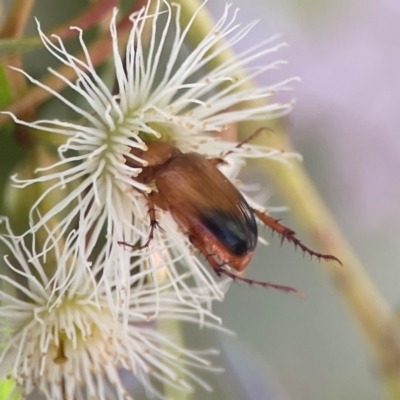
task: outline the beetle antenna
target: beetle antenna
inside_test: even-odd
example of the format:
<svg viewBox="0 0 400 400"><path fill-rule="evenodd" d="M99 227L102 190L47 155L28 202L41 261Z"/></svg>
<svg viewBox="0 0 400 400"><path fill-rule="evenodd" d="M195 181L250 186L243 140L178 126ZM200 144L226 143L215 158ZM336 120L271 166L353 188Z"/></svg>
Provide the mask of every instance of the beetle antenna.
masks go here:
<svg viewBox="0 0 400 400"><path fill-rule="evenodd" d="M261 286L265 288L273 288L281 291L294 293L302 297L305 297L304 293L294 288L287 286L280 285L256 280L245 278L237 275L220 267L214 270L218 276L225 275L231 278L232 280L245 282L251 286L256 285Z"/></svg>
<svg viewBox="0 0 400 400"><path fill-rule="evenodd" d="M328 261L335 261L342 265L343 265L341 261L336 257L332 255L327 255L316 252L312 250L303 244L295 235L294 231L280 224L279 220L275 220L275 219L258 210L254 209L252 210L258 218L266 225L271 228L273 232L277 232L281 237L281 244L286 240L294 244L295 248L299 247L303 252L315 257L318 259L322 259Z"/></svg>

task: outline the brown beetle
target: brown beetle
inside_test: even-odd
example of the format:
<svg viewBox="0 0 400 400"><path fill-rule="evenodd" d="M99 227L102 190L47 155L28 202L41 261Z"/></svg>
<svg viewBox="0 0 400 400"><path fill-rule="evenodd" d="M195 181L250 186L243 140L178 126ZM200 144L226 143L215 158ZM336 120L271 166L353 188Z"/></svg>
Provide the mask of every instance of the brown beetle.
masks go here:
<svg viewBox="0 0 400 400"><path fill-rule="evenodd" d="M146 141L147 150L131 148L131 154L147 162L146 166L129 158L126 162L131 166L143 169L136 179L143 184L155 183L157 191L153 191L147 196L151 223L149 236L145 244L137 247L120 241L120 244L127 245L137 250L147 247L152 239L157 224L155 206L170 213L176 222L186 233L192 245L201 252L218 275L225 274L231 278L266 287L272 287L280 290L300 293L294 288L244 278L224 269L222 265L227 265L239 272L243 271L250 261L257 244L258 235L256 217L285 239L300 247L302 251L318 258L340 262L336 257L315 252L302 244L295 236L293 231L283 226L276 220L258 210L252 209L238 190L215 166L224 160L219 158L209 159L195 152L183 153L170 143L158 141ZM253 136L241 143L237 147L250 140Z"/></svg>

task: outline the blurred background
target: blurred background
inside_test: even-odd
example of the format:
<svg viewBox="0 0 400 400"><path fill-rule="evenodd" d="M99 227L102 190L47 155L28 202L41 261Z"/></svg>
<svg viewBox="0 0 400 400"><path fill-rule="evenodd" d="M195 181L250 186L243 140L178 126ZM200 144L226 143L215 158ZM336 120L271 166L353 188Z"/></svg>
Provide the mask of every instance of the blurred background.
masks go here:
<svg viewBox="0 0 400 400"><path fill-rule="evenodd" d="M396 309L400 304L400 209L400 123L399 119L400 89L400 1L342 0L334 1L312 0L299 1L293 0L237 0L231 2L242 10L240 16L244 21L261 20L248 39L253 42L277 32L290 45L278 54L290 63L281 71L283 77L298 75L302 81L291 94L296 100L294 111L286 117L284 123L295 147L303 156L306 169L350 242L383 295ZM237 387L225 398L236 399L346 400L355 399L373 400L383 398L376 372L366 354L357 329L351 322L345 309L315 263L301 257L287 243L280 248L278 238L272 238L268 247L260 247L247 276L295 286L307 293L305 300L269 291L253 290L235 284L229 291L226 300L218 309L226 324L239 334L232 340L220 339L233 373L226 376L226 387ZM296 227L288 212L281 215L286 223ZM221 3L212 1L213 10L217 14L222 10ZM273 196L269 202L278 205L280 200ZM265 237L270 240L270 234L266 230ZM303 237L298 226L298 236Z"/></svg>
<svg viewBox="0 0 400 400"><path fill-rule="evenodd" d="M278 32L289 45L275 56L290 62L278 73L265 76L264 84L292 76L300 76L302 82L294 85L294 91L286 95L286 100L296 98L295 110L283 120L295 148L304 156L305 167L342 229L385 298L396 308L400 305L400 122L399 118L400 92L400 2L396 0L231 0L234 6L241 9L238 19L245 24L257 19L261 21L237 50L244 49L251 44ZM215 389L212 394L197 389L192 399L269 400L375 400L383 398L377 374L367 354L360 335L331 286L314 261L304 258L288 244L283 244L266 229L264 235L271 242L269 247L260 246L246 273L247 277L293 286L307 294L304 299L270 290L253 289L243 284L232 285L224 303L215 305L215 312L222 317L226 326L237 333L236 338L190 327L186 333L188 346L198 348L213 346L222 350L221 356L215 359L215 364L225 366L226 373L214 376L205 375ZM33 14L49 29L80 11L88 3L78 0L39 0ZM8 137L0 137L0 157L4 166L0 172L3 186L17 155L24 154ZM266 177L253 168L244 172L248 183L258 183L270 197L269 205L282 205L281 200L273 193ZM42 73L45 65L54 63L44 54L39 63L33 63L28 54L25 60L28 69L33 75ZM294 228L305 244L311 243L288 213L281 214L285 224ZM217 19L221 14L225 3L220 0L211 0L207 5ZM63 107L56 103L59 119L65 118Z"/></svg>

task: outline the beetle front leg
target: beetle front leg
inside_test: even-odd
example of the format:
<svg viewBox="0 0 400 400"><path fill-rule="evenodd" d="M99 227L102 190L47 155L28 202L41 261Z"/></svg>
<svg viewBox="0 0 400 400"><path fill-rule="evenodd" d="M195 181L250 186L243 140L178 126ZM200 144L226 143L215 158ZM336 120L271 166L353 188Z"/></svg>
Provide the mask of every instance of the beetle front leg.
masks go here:
<svg viewBox="0 0 400 400"><path fill-rule="evenodd" d="M233 153L235 148L236 149L240 148L245 144L246 144L254 139L258 136L264 131L270 132L274 132L271 128L265 127L260 127L248 137L240 142L231 150L227 151L224 153L219 157L211 158L207 160L214 166L218 166L217 165L226 163L224 159L224 158Z"/></svg>
<svg viewBox="0 0 400 400"><path fill-rule="evenodd" d="M154 191L147 196L148 204L148 212L150 220L150 230L149 235L146 242L142 245L141 246L135 245L130 244L125 242L118 242L118 244L130 247L134 250L141 250L147 248L150 244L151 242L154 238L154 232L156 228L157 227L161 228L156 218L156 214L154 196Z"/></svg>
<svg viewBox="0 0 400 400"><path fill-rule="evenodd" d="M216 166L220 164L226 164L226 161L222 158L217 157L215 158L211 158L206 160L208 161L214 166Z"/></svg>
<svg viewBox="0 0 400 400"><path fill-rule="evenodd" d="M258 129L245 139L238 143L234 148L235 149L241 148L244 144L246 144L254 139L258 136L264 131L270 132L274 133L274 130L268 127L260 127ZM230 150L221 155L221 159L222 159L231 154L235 151L234 150Z"/></svg>
<svg viewBox="0 0 400 400"><path fill-rule="evenodd" d="M273 232L277 232L281 237L281 244L285 239L294 244L295 247L299 247L303 252L315 257L319 259L330 260L335 261L342 265L342 262L336 257L332 255L327 255L316 252L312 250L303 244L295 235L294 231L284 226L277 220L256 209L253 209L254 214L266 225L271 228Z"/></svg>

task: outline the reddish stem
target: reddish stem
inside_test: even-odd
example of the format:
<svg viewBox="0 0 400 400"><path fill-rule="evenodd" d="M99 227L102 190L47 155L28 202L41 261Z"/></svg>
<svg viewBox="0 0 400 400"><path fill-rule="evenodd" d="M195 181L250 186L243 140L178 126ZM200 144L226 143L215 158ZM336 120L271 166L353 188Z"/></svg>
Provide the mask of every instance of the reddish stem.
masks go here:
<svg viewBox="0 0 400 400"><path fill-rule="evenodd" d="M103 0L95 2L92 6L88 7L85 11L78 16L71 19L60 26L46 33L47 36L58 35L62 39L67 39L73 37L77 35L77 31L69 29L72 26L77 26L84 30L99 22L99 20L109 12L111 8L117 5L118 0Z"/></svg>
<svg viewBox="0 0 400 400"><path fill-rule="evenodd" d="M21 96L13 101L6 109L19 117L28 110L36 107L51 97L52 94L38 86L33 86ZM91 56L91 61L94 66L98 65L109 57L111 50L111 40L109 34L105 33L94 43L88 47L88 51ZM121 43L127 38L131 23L129 19L129 15L143 7L147 1L145 0L138 0L130 10L129 13L122 18L117 25L117 29ZM65 82L61 80L52 74L47 74L41 81L42 84L54 90L59 92L66 86ZM67 79L72 80L76 78L76 75L72 69L64 65L56 70ZM0 127L10 119L9 115L0 114ZM75 56L83 61L86 58L82 52Z"/></svg>

